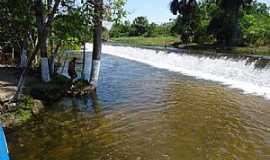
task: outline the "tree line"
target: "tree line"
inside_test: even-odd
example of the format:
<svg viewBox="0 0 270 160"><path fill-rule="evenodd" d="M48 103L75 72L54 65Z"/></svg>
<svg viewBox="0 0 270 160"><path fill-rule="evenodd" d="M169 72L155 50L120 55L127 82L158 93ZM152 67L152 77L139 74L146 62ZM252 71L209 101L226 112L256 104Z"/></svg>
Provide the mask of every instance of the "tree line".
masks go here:
<svg viewBox="0 0 270 160"><path fill-rule="evenodd" d="M251 0L207 0L203 1L189 0L172 0L170 7L172 13L178 16L176 20L176 28L178 28L179 32L182 36L182 41L186 42L196 42L200 43L205 42L214 42L219 45L227 46L231 46L245 44L261 43L262 45L269 44L270 40L270 14L269 9L266 4Z"/></svg>
<svg viewBox="0 0 270 160"><path fill-rule="evenodd" d="M147 17L141 16L137 17L132 21L133 22L128 21L113 23L113 24L109 32L110 37L116 38L117 37L133 37L138 36L153 37L163 35L172 35L175 33L172 29L174 25L174 23L172 22L164 23L162 24L150 23Z"/></svg>
<svg viewBox="0 0 270 160"><path fill-rule="evenodd" d="M133 22L126 21L114 23L110 31L110 37L129 37L138 36L151 37L167 35L179 35L181 43L188 44L188 43L207 44L213 44L228 47L233 46L262 45L266 45L270 44L270 10L265 3L261 3L253 0L204 0L200 1L192 0L173 0L170 4L170 10L172 14L177 15L177 18L167 23L161 24L150 23L146 17L136 17Z"/></svg>

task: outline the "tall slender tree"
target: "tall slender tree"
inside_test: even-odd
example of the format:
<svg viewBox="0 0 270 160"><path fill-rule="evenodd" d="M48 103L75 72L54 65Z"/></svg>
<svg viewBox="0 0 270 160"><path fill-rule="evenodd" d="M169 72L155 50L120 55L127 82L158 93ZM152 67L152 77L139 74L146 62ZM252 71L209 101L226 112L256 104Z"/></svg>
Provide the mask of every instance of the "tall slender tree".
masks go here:
<svg viewBox="0 0 270 160"><path fill-rule="evenodd" d="M90 80L91 86L92 84L95 89L97 87L97 83L99 78L99 73L100 69L101 61L102 43L102 24L104 11L103 4L103 0L94 0L94 20L93 18L94 25L93 42L92 67Z"/></svg>

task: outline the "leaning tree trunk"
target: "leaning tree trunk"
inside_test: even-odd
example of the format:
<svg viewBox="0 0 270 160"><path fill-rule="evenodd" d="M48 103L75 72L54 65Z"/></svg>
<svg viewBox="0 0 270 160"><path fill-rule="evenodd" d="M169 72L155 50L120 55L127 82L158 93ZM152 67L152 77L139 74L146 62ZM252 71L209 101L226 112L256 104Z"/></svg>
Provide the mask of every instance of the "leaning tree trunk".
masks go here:
<svg viewBox="0 0 270 160"><path fill-rule="evenodd" d="M102 43L102 20L103 4L103 0L95 0L95 7L94 26L93 43L93 47L92 64L92 68L91 73L90 84L95 88L97 87L97 83L99 78L99 74L101 61L100 62L101 57Z"/></svg>
<svg viewBox="0 0 270 160"><path fill-rule="evenodd" d="M25 77L31 66L33 61L34 60L36 55L37 55L39 48L39 44L40 46L39 42L38 42L34 49L32 54L30 58L27 63L27 65L23 71L22 72L20 76L19 80L17 84L17 90L14 96L11 100L11 101L15 101L16 102L20 97L22 90L25 79Z"/></svg>

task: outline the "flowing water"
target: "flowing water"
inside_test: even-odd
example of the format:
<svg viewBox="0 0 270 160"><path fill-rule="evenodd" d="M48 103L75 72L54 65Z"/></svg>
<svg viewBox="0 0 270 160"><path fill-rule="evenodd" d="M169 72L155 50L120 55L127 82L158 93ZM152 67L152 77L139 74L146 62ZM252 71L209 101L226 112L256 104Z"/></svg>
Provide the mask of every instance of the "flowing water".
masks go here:
<svg viewBox="0 0 270 160"><path fill-rule="evenodd" d="M50 107L38 117L34 118L23 126L6 131L12 160L156 160L178 160L182 159L189 160L270 160L270 99L270 71L266 64L258 67L259 61L239 58L233 59L226 57L215 57L190 55L178 53L167 53L163 51L126 47L105 45L103 49L102 64L99 86L96 96L77 98L66 98Z"/></svg>

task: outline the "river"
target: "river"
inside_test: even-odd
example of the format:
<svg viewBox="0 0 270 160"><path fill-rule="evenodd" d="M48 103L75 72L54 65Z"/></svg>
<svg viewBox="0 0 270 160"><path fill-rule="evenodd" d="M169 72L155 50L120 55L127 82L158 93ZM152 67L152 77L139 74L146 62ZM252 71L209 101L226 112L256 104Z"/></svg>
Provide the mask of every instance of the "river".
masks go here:
<svg viewBox="0 0 270 160"><path fill-rule="evenodd" d="M214 57L172 53L167 54L163 51L126 47L106 45L102 57L101 73L97 95L92 97L66 98L49 107L38 117L34 118L22 126L7 131L7 138L12 160L129 160L206 160L210 159L217 160L270 160L270 154L270 77L269 68L265 65L258 67L258 62L240 58L236 59L225 57Z"/></svg>

